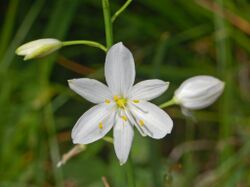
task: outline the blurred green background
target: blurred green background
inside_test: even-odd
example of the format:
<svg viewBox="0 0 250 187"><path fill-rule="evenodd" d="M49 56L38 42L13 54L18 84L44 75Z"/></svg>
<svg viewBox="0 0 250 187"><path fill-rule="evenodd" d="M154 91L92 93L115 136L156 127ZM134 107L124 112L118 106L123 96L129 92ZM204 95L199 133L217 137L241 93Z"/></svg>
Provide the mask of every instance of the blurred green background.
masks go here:
<svg viewBox="0 0 250 187"><path fill-rule="evenodd" d="M73 78L92 77L103 81L104 52L98 49L84 46L65 47L57 53L39 60L24 61L14 53L16 48L26 42L37 39L50 37L65 40L76 40L81 39L94 40L105 44L105 35L101 0L1 0L0 5L1 22L0 33L0 187L57 186L76 187L96 187L103 186L102 177L106 178L111 187L128 187L127 174L135 176L137 187L162 187L169 186L180 187L185 186L246 187L250 186L250 47L250 2L246 0L186 0L135 0L121 16L114 22L114 42L122 41L133 53L136 61L137 81L156 77L170 82L170 88L165 94L153 102L159 104L171 98L175 89L187 78L196 75L204 74L216 76L226 82L225 92L215 104L204 110L195 111L193 119L185 117L177 105L166 109L174 121L173 132L162 140L145 139L136 133L131 153L132 163L120 167L111 144L101 140L87 146L86 150L70 160L60 168L55 167L62 155L73 147L70 135L71 129L82 113L92 105L68 89L67 80ZM126 1L110 0L112 14Z"/></svg>

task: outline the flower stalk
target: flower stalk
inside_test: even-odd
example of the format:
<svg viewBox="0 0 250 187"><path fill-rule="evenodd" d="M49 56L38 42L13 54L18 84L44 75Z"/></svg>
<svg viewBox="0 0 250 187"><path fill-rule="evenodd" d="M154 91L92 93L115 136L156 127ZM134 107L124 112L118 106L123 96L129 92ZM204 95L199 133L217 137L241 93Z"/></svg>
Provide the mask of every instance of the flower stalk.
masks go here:
<svg viewBox="0 0 250 187"><path fill-rule="evenodd" d="M98 48L104 51L105 52L107 52L107 48L103 45L97 42L88 40L76 40L74 41L64 41L63 43L63 47L67 46L76 45L85 45Z"/></svg>
<svg viewBox="0 0 250 187"><path fill-rule="evenodd" d="M112 23L110 13L110 7L109 0L102 0L103 13L104 17L105 30L106 40L106 46L108 50L112 45L113 43L113 34Z"/></svg>
<svg viewBox="0 0 250 187"><path fill-rule="evenodd" d="M121 8L115 12L114 16L113 14L111 21L112 20L113 23L119 15L127 8L132 1L133 0L127 0Z"/></svg>
<svg viewBox="0 0 250 187"><path fill-rule="evenodd" d="M177 104L177 101L175 97L172 98L172 99L164 103L159 106L160 108L164 108Z"/></svg>
<svg viewBox="0 0 250 187"><path fill-rule="evenodd" d="M128 178L127 183L128 187L134 187L136 186L135 175L134 169L131 157L129 157L128 162L126 166L127 180Z"/></svg>

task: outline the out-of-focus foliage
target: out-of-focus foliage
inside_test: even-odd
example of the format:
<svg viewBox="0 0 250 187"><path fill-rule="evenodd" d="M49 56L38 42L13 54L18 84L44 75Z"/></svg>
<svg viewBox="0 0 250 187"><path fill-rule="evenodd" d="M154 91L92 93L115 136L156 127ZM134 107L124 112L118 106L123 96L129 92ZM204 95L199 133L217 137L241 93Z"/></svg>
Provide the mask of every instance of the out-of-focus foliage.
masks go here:
<svg viewBox="0 0 250 187"><path fill-rule="evenodd" d="M134 175L138 187L183 186L227 186L250 187L250 141L250 29L250 3L246 0L195 0L187 1L175 0L135 0L128 8L114 23L114 40L123 42L133 52L136 62L137 76L138 80L157 77L170 82L170 89L154 103L159 104L171 98L174 91L183 80L194 75L205 74L216 76L226 82L225 92L218 102L207 109L194 112L192 120L181 114L179 107L173 107L166 109L174 120L174 130L166 138L156 141L136 134L132 150L133 172L130 164L120 167L115 155L112 145L102 140L87 146L86 150L60 168L55 168L62 154L72 148L70 132L78 117L92 105L70 91L67 85L67 79L82 77L93 77L103 81L103 68L105 55L101 50L83 46L66 47L58 52L43 59L23 62L21 57L17 57L14 52L20 44L43 37L65 40L87 39L105 43L105 36L101 1L97 0L21 0L1 0L0 5L1 14L0 41L0 186L6 187L47 186L103 186L101 177L105 176L110 186L121 187L127 186L127 171ZM110 0L113 14L125 1Z"/></svg>

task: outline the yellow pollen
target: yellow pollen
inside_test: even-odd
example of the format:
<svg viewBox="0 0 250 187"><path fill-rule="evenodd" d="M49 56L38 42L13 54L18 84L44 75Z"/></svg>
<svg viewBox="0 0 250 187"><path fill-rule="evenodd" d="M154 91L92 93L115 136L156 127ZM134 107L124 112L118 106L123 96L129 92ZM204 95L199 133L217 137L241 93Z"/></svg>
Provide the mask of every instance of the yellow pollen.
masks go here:
<svg viewBox="0 0 250 187"><path fill-rule="evenodd" d="M116 96L116 94L113 98L119 108L125 108L125 107L127 103L127 99L126 99L122 97Z"/></svg>
<svg viewBox="0 0 250 187"><path fill-rule="evenodd" d="M99 128L102 129L103 129L103 123L101 121L99 124Z"/></svg>
<svg viewBox="0 0 250 187"><path fill-rule="evenodd" d="M123 116L120 117L125 121L127 121L127 117L123 115Z"/></svg>
<svg viewBox="0 0 250 187"><path fill-rule="evenodd" d="M139 124L140 126L144 126L144 121L143 120L139 120Z"/></svg>
<svg viewBox="0 0 250 187"><path fill-rule="evenodd" d="M115 102L116 101L119 99L119 98L120 97L116 95L113 97Z"/></svg>
<svg viewBox="0 0 250 187"><path fill-rule="evenodd" d="M137 100L133 100L134 103L139 103L141 101Z"/></svg>
<svg viewBox="0 0 250 187"><path fill-rule="evenodd" d="M108 104L110 103L110 100L109 99L105 99L105 103Z"/></svg>

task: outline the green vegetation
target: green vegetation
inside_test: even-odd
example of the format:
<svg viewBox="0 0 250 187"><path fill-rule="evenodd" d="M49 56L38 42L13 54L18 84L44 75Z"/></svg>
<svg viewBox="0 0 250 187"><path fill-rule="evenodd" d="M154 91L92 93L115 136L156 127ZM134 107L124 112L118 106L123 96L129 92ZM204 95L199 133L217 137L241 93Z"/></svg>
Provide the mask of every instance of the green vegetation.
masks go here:
<svg viewBox="0 0 250 187"><path fill-rule="evenodd" d="M112 187L125 187L129 186L146 187L192 187L219 187L250 186L250 68L250 3L246 0L196 0L186 1L156 0L138 0L134 1L102 0L50 0L10 0L1 2L0 56L0 187L54 186L81 186L98 187L108 183ZM194 111L192 117L185 117L177 105L165 109L174 121L174 127L171 134L160 140L142 137L136 132L129 162L123 166L120 166L113 149L112 140L108 137L102 140L80 148L79 153L58 169L57 165L63 154L69 151L73 146L70 134L75 123L82 113L93 105L69 90L67 79L89 77L104 81L103 70L106 48L121 40L132 52L136 61L137 81L152 78L159 78L170 82L170 87L167 92L152 102L161 104L171 99L176 88L186 79L192 76L204 74L215 76L226 82L224 94L216 103L206 109ZM40 38L56 38L63 41L86 40L87 45L66 46L57 52L41 59L24 61L14 53L21 44ZM111 14L102 10L110 6Z"/></svg>

